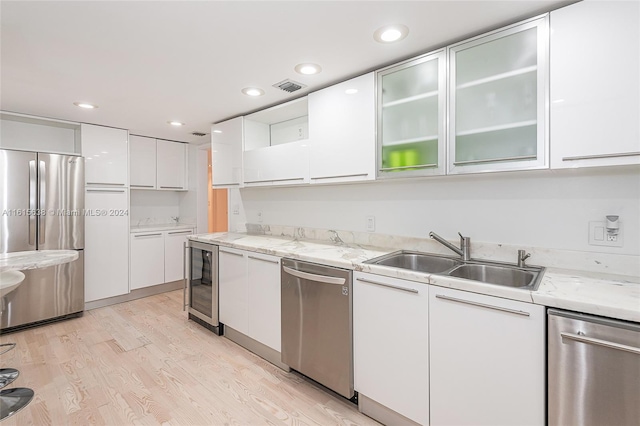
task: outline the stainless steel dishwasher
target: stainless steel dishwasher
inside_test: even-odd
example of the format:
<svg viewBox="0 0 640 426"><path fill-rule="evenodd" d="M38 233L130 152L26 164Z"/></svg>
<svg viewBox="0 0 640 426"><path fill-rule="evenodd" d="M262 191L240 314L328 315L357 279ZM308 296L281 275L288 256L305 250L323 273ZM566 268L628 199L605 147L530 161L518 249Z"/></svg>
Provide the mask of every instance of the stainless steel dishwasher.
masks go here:
<svg viewBox="0 0 640 426"><path fill-rule="evenodd" d="M570 425L594 426L609 425L632 425L636 426L640 424L640 324L632 323L553 309L549 309L548 314L548 420L549 426Z"/></svg>
<svg viewBox="0 0 640 426"><path fill-rule="evenodd" d="M281 280L281 303L282 315L281 319L282 343L281 357L283 363L341 395L350 399L354 396L352 325L352 271L283 258Z"/></svg>

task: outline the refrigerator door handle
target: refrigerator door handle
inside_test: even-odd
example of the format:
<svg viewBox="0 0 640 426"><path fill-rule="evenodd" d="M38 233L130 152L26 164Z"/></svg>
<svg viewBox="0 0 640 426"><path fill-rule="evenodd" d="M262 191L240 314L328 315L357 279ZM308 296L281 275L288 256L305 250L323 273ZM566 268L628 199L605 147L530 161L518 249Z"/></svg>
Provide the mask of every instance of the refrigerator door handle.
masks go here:
<svg viewBox="0 0 640 426"><path fill-rule="evenodd" d="M39 160L38 176L39 184L39 205L40 209L44 209L46 205L46 165L45 161ZM40 245L45 243L45 214L37 214L38 226L38 241ZM40 211L37 213L45 213Z"/></svg>
<svg viewBox="0 0 640 426"><path fill-rule="evenodd" d="M37 204L37 174L36 169L35 160L29 160L29 209L31 210L29 213L29 220L28 233L29 245L35 245L36 231L36 222L37 218L36 214Z"/></svg>

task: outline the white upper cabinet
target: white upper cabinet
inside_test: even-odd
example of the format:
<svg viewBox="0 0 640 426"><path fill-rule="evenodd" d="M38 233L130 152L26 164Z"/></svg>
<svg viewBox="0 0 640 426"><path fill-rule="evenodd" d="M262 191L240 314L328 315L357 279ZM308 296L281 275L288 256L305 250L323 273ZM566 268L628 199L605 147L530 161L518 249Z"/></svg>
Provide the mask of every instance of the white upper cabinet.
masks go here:
<svg viewBox="0 0 640 426"><path fill-rule="evenodd" d="M82 154L85 158L85 181L87 186L109 186L124 187L128 186L128 161L129 155L128 134L126 130L100 126L81 124L81 138Z"/></svg>
<svg viewBox="0 0 640 426"><path fill-rule="evenodd" d="M449 47L449 132L448 173L452 174L507 170L535 169L548 167L549 154L547 132L548 18L546 16L508 27Z"/></svg>
<svg viewBox="0 0 640 426"><path fill-rule="evenodd" d="M551 59L550 68L551 90L551 168L559 168L640 164L640 4L636 2L612 2L584 1L551 12Z"/></svg>
<svg viewBox="0 0 640 426"><path fill-rule="evenodd" d="M211 134L212 146L212 185L217 188L232 187L239 187L242 183L243 126L243 116L232 119L213 125Z"/></svg>
<svg viewBox="0 0 640 426"><path fill-rule="evenodd" d="M375 179L375 73L370 73L332 86L308 95L310 158L310 180L311 184L371 180Z"/></svg>
<svg viewBox="0 0 640 426"><path fill-rule="evenodd" d="M156 139L147 137L130 135L130 188L151 189L156 189Z"/></svg>
<svg viewBox="0 0 640 426"><path fill-rule="evenodd" d="M164 190L187 190L186 177L187 144L162 140L157 140L157 188Z"/></svg>
<svg viewBox="0 0 640 426"><path fill-rule="evenodd" d="M446 68L445 51L441 50L382 70L378 74L378 177L385 178L445 174L446 85Z"/></svg>
<svg viewBox="0 0 640 426"><path fill-rule="evenodd" d="M242 157L245 186L284 185L295 185L309 182L309 131L307 97L303 97L244 117L244 149Z"/></svg>

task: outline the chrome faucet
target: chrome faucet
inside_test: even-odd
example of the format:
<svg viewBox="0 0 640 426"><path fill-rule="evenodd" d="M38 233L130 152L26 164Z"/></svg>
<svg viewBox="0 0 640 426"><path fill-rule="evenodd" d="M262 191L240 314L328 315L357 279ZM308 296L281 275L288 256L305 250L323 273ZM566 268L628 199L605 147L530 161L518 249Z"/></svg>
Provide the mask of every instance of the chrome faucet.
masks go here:
<svg viewBox="0 0 640 426"><path fill-rule="evenodd" d="M176 226L179 222L179 217L175 216L177 217L172 216L171 218L176 224Z"/></svg>
<svg viewBox="0 0 640 426"><path fill-rule="evenodd" d="M522 268L526 267L525 261L527 261L525 260L531 256L530 252L525 254L525 250L518 250L518 261L517 263L518 267Z"/></svg>
<svg viewBox="0 0 640 426"><path fill-rule="evenodd" d="M433 232L429 232L429 237L434 239L459 255L465 261L470 260L470 237L465 237L460 233L457 234L460 236L460 249Z"/></svg>

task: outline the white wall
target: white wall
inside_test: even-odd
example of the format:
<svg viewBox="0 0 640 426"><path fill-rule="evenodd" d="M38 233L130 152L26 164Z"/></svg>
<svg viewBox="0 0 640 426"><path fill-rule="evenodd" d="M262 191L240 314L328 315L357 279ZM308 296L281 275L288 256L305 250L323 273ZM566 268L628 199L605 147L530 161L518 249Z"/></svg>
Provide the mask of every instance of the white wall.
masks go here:
<svg viewBox="0 0 640 426"><path fill-rule="evenodd" d="M365 219L369 214L375 216L377 233L426 238L431 229L448 239L456 240L458 230L475 241L570 250L639 255L640 251L640 175L638 167L551 171L518 172L463 176L450 176L349 185L309 186L294 188L251 188L239 190L236 195L230 191L230 211L236 203L240 203L240 215L230 214L230 230L242 230L243 222L258 223L258 211L262 212L264 224L284 225L366 232ZM619 215L624 228L624 248L594 246L588 245L588 221L604 221L604 215Z"/></svg>
<svg viewBox="0 0 640 426"><path fill-rule="evenodd" d="M163 224L172 222L171 217L180 217L180 193L173 191L135 190L130 190L130 222L132 226L150 224Z"/></svg>

